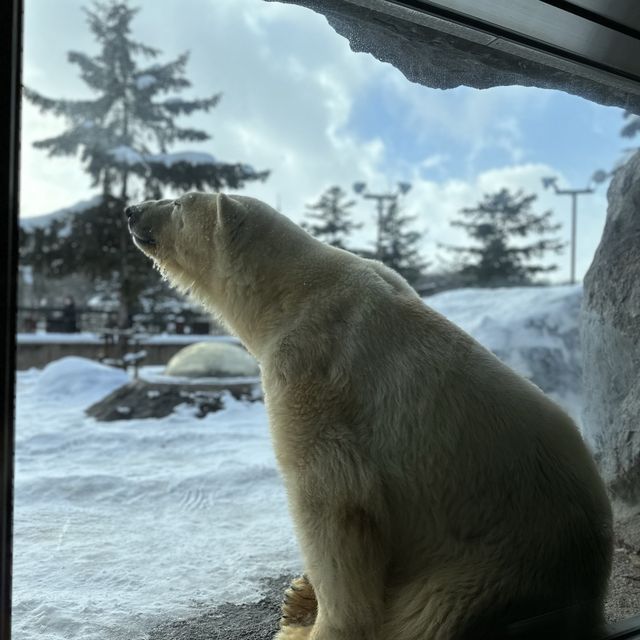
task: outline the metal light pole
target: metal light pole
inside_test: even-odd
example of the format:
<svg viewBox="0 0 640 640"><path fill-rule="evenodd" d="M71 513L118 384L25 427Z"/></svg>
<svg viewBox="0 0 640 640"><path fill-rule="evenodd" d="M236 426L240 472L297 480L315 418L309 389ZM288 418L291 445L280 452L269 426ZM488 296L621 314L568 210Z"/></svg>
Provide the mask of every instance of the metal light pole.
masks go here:
<svg viewBox="0 0 640 640"><path fill-rule="evenodd" d="M552 187L557 195L567 195L571 196L572 203L571 214L571 252L570 283L575 285L576 279L575 270L576 256L576 239L577 217L577 197L580 195L590 194L594 192L594 188L590 186L593 183L598 184L604 182L610 174L601 170L597 170L590 180L586 188L580 189L561 189L557 187L557 177L548 177L542 178L543 187L546 189Z"/></svg>
<svg viewBox="0 0 640 640"><path fill-rule="evenodd" d="M376 257L381 260L382 254L382 225L385 203L391 206L398 200L399 196L407 193L411 188L411 183L401 182L398 183L398 190L394 193L372 193L366 191L366 183L362 182L358 182L353 185L354 191L365 199L373 200L376 202L377 216L377 228L376 251Z"/></svg>

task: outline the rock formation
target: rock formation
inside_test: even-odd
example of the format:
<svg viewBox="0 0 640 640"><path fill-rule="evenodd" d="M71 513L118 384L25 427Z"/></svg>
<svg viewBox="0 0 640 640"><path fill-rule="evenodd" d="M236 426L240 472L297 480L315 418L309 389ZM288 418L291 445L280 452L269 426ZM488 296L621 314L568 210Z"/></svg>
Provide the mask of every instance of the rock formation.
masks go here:
<svg viewBox="0 0 640 640"><path fill-rule="evenodd" d="M640 501L640 153L636 153L627 163L617 170L608 192L608 210L604 233L591 266L585 278L581 333L584 371L584 426L586 435L594 448L603 474L615 497L634 503Z"/></svg>
<svg viewBox="0 0 640 640"><path fill-rule="evenodd" d="M353 51L370 53L381 61L390 63L404 74L407 79L433 88L446 89L463 85L480 89L497 86L518 85L560 90L585 98L603 105L616 106L640 113L640 90L630 82L613 77L598 70L564 61L555 56L525 48L504 38L468 28L401 5L375 0L276 0L306 7L324 15L337 33L347 38Z"/></svg>

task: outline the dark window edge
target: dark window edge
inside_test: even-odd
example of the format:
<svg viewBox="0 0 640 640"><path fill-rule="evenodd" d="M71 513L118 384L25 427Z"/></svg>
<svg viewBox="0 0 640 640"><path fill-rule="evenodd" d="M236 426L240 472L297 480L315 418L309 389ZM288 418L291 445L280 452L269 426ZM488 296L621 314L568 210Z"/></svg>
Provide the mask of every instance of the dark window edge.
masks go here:
<svg viewBox="0 0 640 640"><path fill-rule="evenodd" d="M0 111L0 148L2 155L0 178L0 284L1 288L0 313L0 409L1 415L0 476L0 640L9 640L11 635L12 537L13 513L14 428L16 299L18 246L20 108L22 54L22 28L23 0L4 0L0 5Z"/></svg>
<svg viewBox="0 0 640 640"><path fill-rule="evenodd" d="M583 66L635 84L640 83L640 77L624 69L618 68L565 49L560 48L556 45L539 40L532 36L514 31L491 22L487 22L472 15L429 3L429 0L387 0L391 3L440 18L452 24L458 24L472 29L476 31L490 34L502 40L522 46L525 50L535 51L555 57L564 61ZM552 0L541 0L545 3L557 8L561 7L562 3ZM610 21L599 19L597 24L604 26L610 26ZM583 13L576 11L571 11L573 15L583 17Z"/></svg>
<svg viewBox="0 0 640 640"><path fill-rule="evenodd" d="M14 432L16 340L16 318L18 246L20 120L20 108L22 57L23 0L4 0L0 5L0 143L2 156L0 176L0 391L0 580L0 640L11 640L12 537L13 531L13 510ZM608 628L607 640L623 640L640 637L640 615L616 622ZM410 0L398 0L398 4L412 5Z"/></svg>
<svg viewBox="0 0 640 640"><path fill-rule="evenodd" d="M621 620L608 626L606 640L628 640L640 638L640 614L632 617Z"/></svg>

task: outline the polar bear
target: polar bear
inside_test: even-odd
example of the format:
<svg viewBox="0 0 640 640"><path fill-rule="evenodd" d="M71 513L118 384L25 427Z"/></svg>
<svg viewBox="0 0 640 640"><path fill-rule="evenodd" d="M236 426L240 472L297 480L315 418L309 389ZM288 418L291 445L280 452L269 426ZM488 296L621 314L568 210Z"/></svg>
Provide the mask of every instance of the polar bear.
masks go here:
<svg viewBox="0 0 640 640"><path fill-rule="evenodd" d="M189 193L175 200L148 201L125 209L133 241L181 291L187 291L216 313L260 363L274 449L286 488L306 572L287 592L277 640L452 640L513 637L581 639L596 637L601 630L603 603L612 557L612 519L608 498L593 461L571 419L531 383L514 373L463 331L427 306L400 276L379 263L321 243L284 216L258 200L238 195Z"/></svg>

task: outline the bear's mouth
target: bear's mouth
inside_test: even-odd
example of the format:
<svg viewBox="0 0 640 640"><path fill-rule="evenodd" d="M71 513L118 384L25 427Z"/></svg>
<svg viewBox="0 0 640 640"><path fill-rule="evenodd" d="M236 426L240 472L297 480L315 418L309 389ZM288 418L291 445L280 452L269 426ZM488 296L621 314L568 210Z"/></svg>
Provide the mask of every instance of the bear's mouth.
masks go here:
<svg viewBox="0 0 640 640"><path fill-rule="evenodd" d="M146 247L152 247L156 245L155 239L148 235L144 235L140 234L132 229L129 230L135 242L141 246Z"/></svg>
<svg viewBox="0 0 640 640"><path fill-rule="evenodd" d="M147 228L145 228L143 232L135 228L137 226L134 222L133 217L130 217L127 225L130 233L135 243L141 248L148 248L156 245L156 241Z"/></svg>

